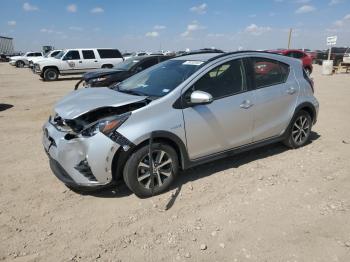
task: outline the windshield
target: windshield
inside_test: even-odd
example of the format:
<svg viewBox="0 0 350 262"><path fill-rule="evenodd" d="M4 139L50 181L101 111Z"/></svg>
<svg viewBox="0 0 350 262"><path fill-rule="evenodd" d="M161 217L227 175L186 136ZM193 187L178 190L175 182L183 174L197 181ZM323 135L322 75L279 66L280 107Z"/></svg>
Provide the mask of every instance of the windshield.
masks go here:
<svg viewBox="0 0 350 262"><path fill-rule="evenodd" d="M139 62L140 60L132 58L128 59L118 64L113 68L127 71L131 69L132 67L133 66Z"/></svg>
<svg viewBox="0 0 350 262"><path fill-rule="evenodd" d="M65 53L64 51L60 51L55 57L55 58L60 59L62 58Z"/></svg>
<svg viewBox="0 0 350 262"><path fill-rule="evenodd" d="M147 70L143 71L124 81L115 87L118 91L128 93L139 95L151 96L156 97L161 97L169 93L196 71L203 62L201 61L170 60L164 62L154 66Z"/></svg>

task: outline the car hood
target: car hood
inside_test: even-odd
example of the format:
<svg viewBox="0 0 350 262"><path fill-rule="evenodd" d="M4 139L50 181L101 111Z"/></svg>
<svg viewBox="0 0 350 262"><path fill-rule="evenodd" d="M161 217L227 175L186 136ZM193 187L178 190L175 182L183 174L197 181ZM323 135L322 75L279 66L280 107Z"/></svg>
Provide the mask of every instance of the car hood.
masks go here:
<svg viewBox="0 0 350 262"><path fill-rule="evenodd" d="M40 65L56 65L60 62L62 61L60 59L52 58L54 57L49 57L47 58L43 58L35 62Z"/></svg>
<svg viewBox="0 0 350 262"><path fill-rule="evenodd" d="M125 72L124 70L116 69L96 69L98 70L93 70L86 73L82 76L85 81L87 81L94 78L105 76L118 73Z"/></svg>
<svg viewBox="0 0 350 262"><path fill-rule="evenodd" d="M93 111L101 108L112 107L117 107L138 102L146 99L146 96L139 96L131 95L115 91L106 87L100 88L86 88L74 91L69 94L62 99L56 104L54 109L57 114L64 119L73 119L78 117L90 111Z"/></svg>
<svg viewBox="0 0 350 262"><path fill-rule="evenodd" d="M24 59L22 58L26 59L26 57L20 56L13 56L9 58L12 60L13 60Z"/></svg>

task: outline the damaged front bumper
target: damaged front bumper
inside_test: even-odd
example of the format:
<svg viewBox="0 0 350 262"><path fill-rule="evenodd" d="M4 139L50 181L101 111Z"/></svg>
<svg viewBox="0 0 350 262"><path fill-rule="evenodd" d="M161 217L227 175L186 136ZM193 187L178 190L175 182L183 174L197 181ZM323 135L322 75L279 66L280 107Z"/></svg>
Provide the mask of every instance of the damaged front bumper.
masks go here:
<svg viewBox="0 0 350 262"><path fill-rule="evenodd" d="M60 130L49 121L43 126L43 136L42 140L44 148L49 157L51 169L57 178L59 179L68 186L76 188L98 188L113 184L112 165L113 157L120 146L109 138L101 133L98 133L91 137L82 137L72 138L67 131Z"/></svg>

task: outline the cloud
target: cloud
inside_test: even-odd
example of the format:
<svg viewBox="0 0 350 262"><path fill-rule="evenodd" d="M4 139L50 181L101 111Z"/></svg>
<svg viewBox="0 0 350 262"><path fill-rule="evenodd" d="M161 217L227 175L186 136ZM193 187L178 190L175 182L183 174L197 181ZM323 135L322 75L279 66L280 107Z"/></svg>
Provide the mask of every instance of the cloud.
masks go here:
<svg viewBox="0 0 350 262"><path fill-rule="evenodd" d="M252 24L248 26L247 26L244 31L247 33L257 36L270 31L273 29L271 27L257 26L256 24Z"/></svg>
<svg viewBox="0 0 350 262"><path fill-rule="evenodd" d="M204 3L203 4L196 6L191 7L190 10L192 12L199 14L205 14L207 11L207 5L208 4Z"/></svg>
<svg viewBox="0 0 350 262"><path fill-rule="evenodd" d="M76 31L81 31L84 29L82 27L72 26L71 27L70 25L69 30Z"/></svg>
<svg viewBox="0 0 350 262"><path fill-rule="evenodd" d="M30 4L31 3L25 2L23 5L24 12L25 11L29 11L27 12L32 11L38 11L39 9L38 7Z"/></svg>
<svg viewBox="0 0 350 262"><path fill-rule="evenodd" d="M317 9L313 6L309 5L304 5L302 6L295 11L296 14L300 14L309 13L314 11Z"/></svg>
<svg viewBox="0 0 350 262"><path fill-rule="evenodd" d="M312 1L310 0L296 0L293 2L300 4L306 4Z"/></svg>
<svg viewBox="0 0 350 262"><path fill-rule="evenodd" d="M345 15L342 19L338 20L336 20L333 24L334 26L339 27L339 28L344 26L349 20L350 22L350 14Z"/></svg>
<svg viewBox="0 0 350 262"><path fill-rule="evenodd" d="M67 11L73 13L75 13L77 10L77 5L73 4L71 4L67 6Z"/></svg>
<svg viewBox="0 0 350 262"><path fill-rule="evenodd" d="M151 31L153 32L148 32L144 35L147 37L153 37L154 38L159 36L159 33L155 31Z"/></svg>
<svg viewBox="0 0 350 262"><path fill-rule="evenodd" d="M104 9L100 7L96 7L92 9L89 11L92 13L103 13L104 11Z"/></svg>
<svg viewBox="0 0 350 262"><path fill-rule="evenodd" d="M10 26L16 26L16 21L12 20L10 21L9 21L6 23Z"/></svg>
<svg viewBox="0 0 350 262"><path fill-rule="evenodd" d="M162 30L166 29L166 26L162 25L156 25L152 28L154 28L154 30Z"/></svg>
<svg viewBox="0 0 350 262"><path fill-rule="evenodd" d="M43 28L39 30L41 31L39 32L46 33L51 33L55 32L51 29Z"/></svg>
<svg viewBox="0 0 350 262"><path fill-rule="evenodd" d="M331 6L336 5L342 2L342 0L332 0L329 2L329 6Z"/></svg>
<svg viewBox="0 0 350 262"><path fill-rule="evenodd" d="M189 37L193 32L203 29L205 29L205 27L201 26L197 21L193 21L192 23L187 25L187 27L186 31L181 34L181 36L185 37Z"/></svg>

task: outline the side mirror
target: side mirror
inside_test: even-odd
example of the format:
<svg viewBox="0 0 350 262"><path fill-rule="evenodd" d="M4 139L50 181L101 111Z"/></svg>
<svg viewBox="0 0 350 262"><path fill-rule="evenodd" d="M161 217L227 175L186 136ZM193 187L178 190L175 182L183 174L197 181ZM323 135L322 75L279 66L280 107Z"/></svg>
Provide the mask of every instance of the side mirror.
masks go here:
<svg viewBox="0 0 350 262"><path fill-rule="evenodd" d="M212 102L213 100L213 99L212 95L206 92L202 91L195 91L191 93L190 99L190 103L194 105L203 104L208 104Z"/></svg>

